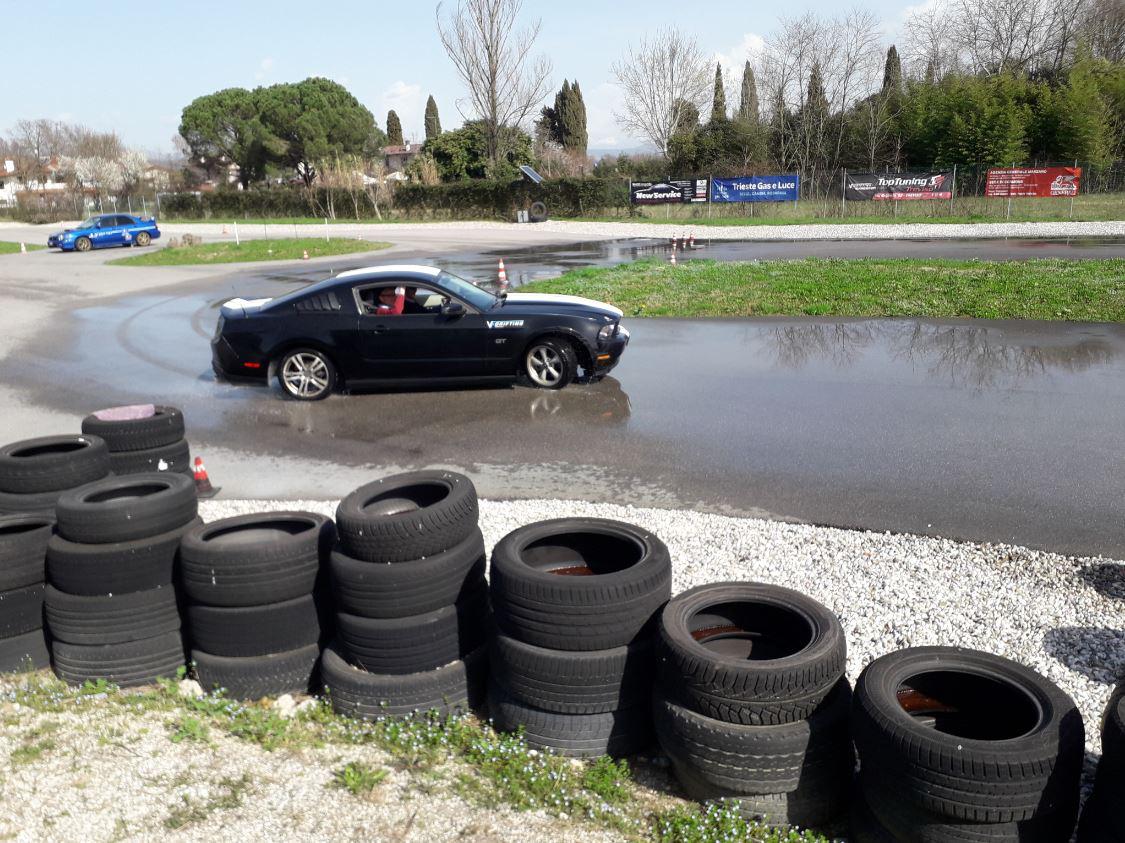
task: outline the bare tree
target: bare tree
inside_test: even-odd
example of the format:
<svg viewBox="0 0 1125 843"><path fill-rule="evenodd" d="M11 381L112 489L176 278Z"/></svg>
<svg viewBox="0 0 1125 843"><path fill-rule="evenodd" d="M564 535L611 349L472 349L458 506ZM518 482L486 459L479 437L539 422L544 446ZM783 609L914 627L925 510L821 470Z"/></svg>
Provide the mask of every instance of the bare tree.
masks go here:
<svg viewBox="0 0 1125 843"><path fill-rule="evenodd" d="M516 29L523 0L459 0L448 20L442 20L442 3L437 4L436 15L439 38L468 91L468 113L459 101L458 106L464 116L480 118L484 122L490 159L495 166L502 158L502 128L522 124L547 95L550 89L551 62L544 56L531 57L531 52L540 30L540 20L526 28Z"/></svg>
<svg viewBox="0 0 1125 843"><path fill-rule="evenodd" d="M1042 70L1057 72L1065 67L1072 55L1087 0L954 0L948 22L948 35L961 52L968 67L975 73L997 74L1006 71L1023 71Z"/></svg>
<svg viewBox="0 0 1125 843"><path fill-rule="evenodd" d="M1081 38L1089 44L1094 55L1112 62L1125 62L1125 4L1120 0L1092 0L1087 5L1085 15L1080 24Z"/></svg>
<svg viewBox="0 0 1125 843"><path fill-rule="evenodd" d="M645 37L620 61L613 64L612 73L624 93L623 111L615 115L620 125L645 137L662 153L666 153L668 141L690 105L698 111L707 105L712 83L710 57L705 55L695 40L674 29L667 29L650 38Z"/></svg>
<svg viewBox="0 0 1125 843"><path fill-rule="evenodd" d="M931 77L929 81L936 81L958 68L958 50L949 37L949 13L945 7L924 6L908 16L904 30L903 51L907 73L914 78Z"/></svg>

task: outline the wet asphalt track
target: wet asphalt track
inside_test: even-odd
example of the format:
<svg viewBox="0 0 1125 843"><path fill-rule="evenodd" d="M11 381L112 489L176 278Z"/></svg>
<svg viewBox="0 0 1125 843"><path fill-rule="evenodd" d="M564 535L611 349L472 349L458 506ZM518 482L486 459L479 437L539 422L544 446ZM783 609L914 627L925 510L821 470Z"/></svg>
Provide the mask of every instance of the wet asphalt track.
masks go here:
<svg viewBox="0 0 1125 843"><path fill-rule="evenodd" d="M224 495L325 498L350 490L355 467L449 465L469 471L489 497L567 497L767 515L830 524L1019 543L1069 552L1125 557L1125 457L1125 327L1116 325L914 320L750 319L728 320L627 320L634 340L611 379L550 394L518 387L341 395L313 405L282 400L278 390L217 384L210 375L208 343L219 303L235 293L275 295L326 273L324 266L290 265L195 280L144 295L109 298L65 316L5 363L4 382L23 391L34 404L79 415L100 406L158 398L185 407L194 449L238 454L245 465L298 463L267 478L225 466ZM548 247L504 255L514 276L557 272L560 266L634 259L637 250L662 248L653 242ZM924 242L713 245L697 254L725 259L824 253L853 256L929 248ZM986 242L995 258L1059 252L1120 257L1122 244ZM485 251L432 256L451 270L486 278L496 255ZM958 256L959 244L942 243L942 257Z"/></svg>

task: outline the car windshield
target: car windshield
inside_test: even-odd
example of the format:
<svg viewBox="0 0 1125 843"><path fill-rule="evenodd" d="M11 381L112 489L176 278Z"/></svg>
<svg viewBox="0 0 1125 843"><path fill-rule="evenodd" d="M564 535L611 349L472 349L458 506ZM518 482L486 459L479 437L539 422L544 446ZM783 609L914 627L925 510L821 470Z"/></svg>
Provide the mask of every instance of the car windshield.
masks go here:
<svg viewBox="0 0 1125 843"><path fill-rule="evenodd" d="M482 311L490 309L495 306L497 300L496 296L472 283L447 272L443 271L437 278L438 285L453 294L467 301L475 308Z"/></svg>
<svg viewBox="0 0 1125 843"><path fill-rule="evenodd" d="M100 217L91 217L78 225L77 228L84 229L91 228L95 227Z"/></svg>

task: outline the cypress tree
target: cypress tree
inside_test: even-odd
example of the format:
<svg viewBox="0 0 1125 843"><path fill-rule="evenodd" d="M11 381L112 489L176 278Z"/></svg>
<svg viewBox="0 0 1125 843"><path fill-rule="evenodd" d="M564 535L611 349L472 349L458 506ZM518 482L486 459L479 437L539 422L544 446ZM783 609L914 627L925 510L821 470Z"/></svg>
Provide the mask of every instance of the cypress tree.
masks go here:
<svg viewBox="0 0 1125 843"><path fill-rule="evenodd" d="M431 94L428 98L425 110L424 124L425 138L429 140L440 135L442 132L438 110L436 102Z"/></svg>
<svg viewBox="0 0 1125 843"><path fill-rule="evenodd" d="M933 59L929 59L926 65L924 75L924 80L926 84L932 85L936 83L937 79L937 74L935 65Z"/></svg>
<svg viewBox="0 0 1125 843"><path fill-rule="evenodd" d="M900 93L902 89L902 71L900 59L895 46L891 45L888 50L885 61L882 93Z"/></svg>
<svg viewBox="0 0 1125 843"><path fill-rule="evenodd" d="M810 75L807 92L806 107L810 112L821 113L827 115L829 106L823 83L819 62L814 62Z"/></svg>
<svg viewBox="0 0 1125 843"><path fill-rule="evenodd" d="M400 146L404 144L401 122L398 116L394 110L390 110L387 119L387 127L388 145L395 146Z"/></svg>
<svg viewBox="0 0 1125 843"><path fill-rule="evenodd" d="M576 79L570 89L570 95L566 102L566 108L562 120L564 128L564 146L571 151L585 157L588 144L587 115L583 97Z"/></svg>
<svg viewBox="0 0 1125 843"><path fill-rule="evenodd" d="M716 65L713 104L711 118L711 122L719 122L727 119L725 94L722 77L721 66L717 61Z"/></svg>
<svg viewBox="0 0 1125 843"><path fill-rule="evenodd" d="M757 124L759 119L759 107L755 76L749 61L745 63L741 89L740 105L737 117L740 121L752 124Z"/></svg>

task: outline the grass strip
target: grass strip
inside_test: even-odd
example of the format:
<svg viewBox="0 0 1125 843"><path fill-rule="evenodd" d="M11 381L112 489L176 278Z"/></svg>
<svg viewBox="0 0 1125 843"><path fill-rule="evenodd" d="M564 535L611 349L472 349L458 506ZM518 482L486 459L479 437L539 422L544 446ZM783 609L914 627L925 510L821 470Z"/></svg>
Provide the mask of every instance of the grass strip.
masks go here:
<svg viewBox="0 0 1125 843"><path fill-rule="evenodd" d="M20 242L0 241L0 255L20 253ZM44 245L29 243L25 243L26 251L35 251L45 249Z"/></svg>
<svg viewBox="0 0 1125 843"><path fill-rule="evenodd" d="M197 245L160 248L107 262L118 266L170 266L292 260L301 259L306 250L310 258L376 251L387 248L392 244L347 238L325 240L321 238L286 238L282 239L245 240L239 244L231 242L205 243Z"/></svg>
<svg viewBox="0 0 1125 843"><path fill-rule="evenodd" d="M580 295L613 304L631 316L696 317L779 316L911 317L1058 320L1110 322L1125 321L1125 259L1097 260L960 261L903 259L899 260L813 259L735 262L690 259L675 266L655 258L607 268L589 268L570 271L557 278L533 282L521 287L521 291Z"/></svg>
<svg viewBox="0 0 1125 843"><path fill-rule="evenodd" d="M658 798L655 793L635 784L628 761L604 758L578 763L530 748L521 736L496 732L489 724L471 716L441 718L425 715L371 722L338 715L325 700L292 718L285 718L265 703L244 703L213 694L197 698L179 695L177 682L164 680L154 688L123 690L103 681L72 688L43 671L0 679L0 705L11 702L36 713L104 712L163 713L169 718L169 740L185 740L185 733L224 733L270 751L299 751L314 747L373 745L390 755L397 769L423 774L443 775L452 760L463 766L450 785L466 800L486 808L502 804L518 810L539 811L580 824L615 830L633 840L666 843L827 843L826 838L810 831L773 828L741 818L732 806L719 802L702 805ZM179 827L214 809L237 806L243 789L230 786L221 801L200 806L184 802L168 821ZM376 770L352 768L333 772L333 782L356 791L373 788L382 777ZM17 718L9 714L5 725L11 728Z"/></svg>

